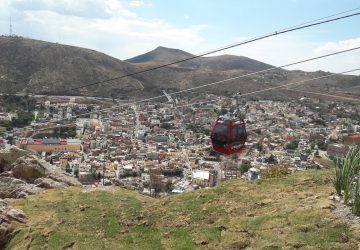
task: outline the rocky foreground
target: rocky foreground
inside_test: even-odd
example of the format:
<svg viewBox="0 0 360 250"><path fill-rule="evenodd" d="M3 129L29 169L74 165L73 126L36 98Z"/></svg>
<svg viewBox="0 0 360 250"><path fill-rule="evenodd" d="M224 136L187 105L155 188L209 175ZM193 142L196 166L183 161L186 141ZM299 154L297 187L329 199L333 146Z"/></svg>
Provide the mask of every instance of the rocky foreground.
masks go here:
<svg viewBox="0 0 360 250"><path fill-rule="evenodd" d="M12 164L2 159L2 164L0 174L0 248L4 246L13 234L16 223L26 223L26 216L22 211L11 207L4 199L14 199L25 198L30 195L42 192L48 189L72 186L82 186L76 179L61 170L41 159L35 154L27 153L24 155L17 159ZM20 150L13 146L10 151L4 154L14 155L19 154Z"/></svg>
<svg viewBox="0 0 360 250"><path fill-rule="evenodd" d="M8 203L1 199L0 200L0 247L4 246L11 238L13 235L17 223L24 224L26 223L27 219L26 220L26 215L20 209L14 208L8 205Z"/></svg>

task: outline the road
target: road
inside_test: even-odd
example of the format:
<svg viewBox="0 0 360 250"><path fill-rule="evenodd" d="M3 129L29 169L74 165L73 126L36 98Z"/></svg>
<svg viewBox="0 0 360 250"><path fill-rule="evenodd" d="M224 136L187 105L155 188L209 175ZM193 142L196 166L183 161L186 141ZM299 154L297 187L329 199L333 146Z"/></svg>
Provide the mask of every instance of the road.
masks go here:
<svg viewBox="0 0 360 250"><path fill-rule="evenodd" d="M120 102L131 102L130 98L129 100L127 100L117 99L101 97L91 96L69 96L63 95L59 96L55 95L43 95L28 93L18 93L16 94L9 94L12 95L16 96L20 96L22 97L27 95L36 98L41 98L48 97L59 98L68 99L72 98L79 99L91 100L102 101L107 101L111 102L115 101ZM0 93L0 96L4 95L8 95L7 93Z"/></svg>

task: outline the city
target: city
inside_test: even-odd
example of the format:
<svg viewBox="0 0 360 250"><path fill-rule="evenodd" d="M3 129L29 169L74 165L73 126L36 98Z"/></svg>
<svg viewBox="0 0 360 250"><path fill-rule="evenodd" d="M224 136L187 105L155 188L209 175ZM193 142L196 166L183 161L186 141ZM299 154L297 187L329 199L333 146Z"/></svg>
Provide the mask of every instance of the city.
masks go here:
<svg viewBox="0 0 360 250"><path fill-rule="evenodd" d="M360 7L356 0L219 1L105 0L78 1L60 0L0 0L0 249L9 250L35 249L89 250L120 249L150 250L184 249L252 249L360 249L360 35Z"/></svg>
<svg viewBox="0 0 360 250"><path fill-rule="evenodd" d="M208 94L195 94L191 97L173 98L168 94L165 102L149 102L129 105L107 102L96 105L77 103L75 98L53 104L49 100L36 103L35 119L30 126L13 130L7 135L18 148L34 151L47 161L77 178L84 185L102 186L114 185L137 191L145 195L154 196L187 192L195 189L218 186L224 180L242 178L251 180L261 178L261 173L275 165L284 166L290 172L309 169L323 168L322 162L328 162L336 157L345 155L351 145L359 144L360 127L359 120L360 106L349 103L326 102L313 98L302 97L291 101L249 100L238 101L240 96L225 97ZM245 118L248 136L245 151L240 154L225 157L211 150L210 133L216 117L235 110ZM4 112L1 118L4 120L14 114ZM76 123L69 120L76 116ZM2 139L3 147L7 140Z"/></svg>

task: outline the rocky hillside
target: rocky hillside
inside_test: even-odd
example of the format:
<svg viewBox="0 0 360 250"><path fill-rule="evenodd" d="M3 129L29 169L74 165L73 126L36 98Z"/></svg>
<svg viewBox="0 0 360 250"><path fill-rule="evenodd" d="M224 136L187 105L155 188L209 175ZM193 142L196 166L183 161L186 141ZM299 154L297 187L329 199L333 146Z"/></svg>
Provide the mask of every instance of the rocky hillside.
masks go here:
<svg viewBox="0 0 360 250"><path fill-rule="evenodd" d="M0 200L0 247L3 247L16 233L15 228L20 224L25 224L27 220L26 215L19 209L14 208L10 206L9 206L7 202L1 199Z"/></svg>
<svg viewBox="0 0 360 250"><path fill-rule="evenodd" d="M40 159L35 155L29 152L12 147L9 152L0 153L0 247L1 249L16 232L16 225L26 223L26 216L21 210L13 208L5 201L2 199L18 199L25 198L30 195L41 193L47 189L60 188L71 186L82 186L77 180L61 170L45 161Z"/></svg>
<svg viewBox="0 0 360 250"><path fill-rule="evenodd" d="M12 147L9 153L4 153L0 155L1 160L0 183L0 199L11 198L23 198L29 195L41 192L45 189L72 186L82 186L77 180L60 169L40 159L35 155L19 149L15 147ZM10 163L8 159L15 155L21 156L12 163Z"/></svg>
<svg viewBox="0 0 360 250"><path fill-rule="evenodd" d="M142 98L160 94L162 90L179 90L200 85L270 68L268 64L244 57L228 55L204 57L133 76L116 80L106 83L72 91L64 91L68 89L89 84L151 68L165 63L183 59L192 56L190 53L175 49L159 47L152 51L127 60L123 61L93 50L23 38L0 36L0 89L6 93L29 93L63 95L88 95L103 96L115 98L126 98L135 97ZM227 94L238 92L243 93L290 82L312 78L328 74L324 72L310 72L279 70L275 70L260 74L246 77L226 83L207 88L206 91ZM360 77L350 76L336 76L328 79L324 79L299 86L299 89L328 93L356 96L360 96ZM267 92L264 96L276 98L289 95L288 92L277 91ZM294 92L293 96L302 96L303 94ZM198 90L203 93L204 89Z"/></svg>
<svg viewBox="0 0 360 250"><path fill-rule="evenodd" d="M0 88L7 93L36 93L43 94L50 93L59 95L63 94L63 90L112 78L116 76L128 74L136 71L135 67L120 60L92 50L71 46L64 45L17 37L6 37L2 36L0 39L0 64ZM136 77L130 77L118 81L114 81L110 84L102 85L98 85L77 91L73 91L65 94L72 95L79 94L88 95L92 94L111 96L111 93L115 93L119 92L130 93L146 89Z"/></svg>
<svg viewBox="0 0 360 250"><path fill-rule="evenodd" d="M156 199L142 196L137 193L121 189L112 189L106 190L73 188L55 189L10 203L13 207L22 209L28 217L27 224L19 224L17 233L4 249L90 249L128 249L301 249L358 249L360 242L360 224L351 225L334 211L338 209L328 197L334 191L330 177L334 170L309 170L286 177L260 180L252 182L240 180L225 181L220 187Z"/></svg>

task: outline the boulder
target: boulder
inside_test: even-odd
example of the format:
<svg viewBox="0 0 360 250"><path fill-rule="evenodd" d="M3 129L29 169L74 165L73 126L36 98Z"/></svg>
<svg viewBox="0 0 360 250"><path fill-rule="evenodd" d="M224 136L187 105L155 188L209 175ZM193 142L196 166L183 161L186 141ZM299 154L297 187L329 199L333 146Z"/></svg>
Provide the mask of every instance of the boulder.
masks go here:
<svg viewBox="0 0 360 250"><path fill-rule="evenodd" d="M19 209L14 208L8 205L4 200L0 199L0 248L4 247L11 238L14 231L14 224L17 223L25 224L27 219L26 218L25 214Z"/></svg>
<svg viewBox="0 0 360 250"><path fill-rule="evenodd" d="M18 148L15 146L13 145L9 148L11 149L6 149L0 150L0 173L5 171L9 171L13 162L20 157L21 157L30 153L29 152Z"/></svg>
<svg viewBox="0 0 360 250"><path fill-rule="evenodd" d="M35 186L35 185L27 183L25 181L17 179L12 177L8 177L0 176L0 198L4 199L5 198L23 198L29 195L41 192L43 190L40 188Z"/></svg>
<svg viewBox="0 0 360 250"><path fill-rule="evenodd" d="M24 180L30 183L35 183L35 180L41 178L48 178L54 180L52 181L63 183L69 186L81 186L81 184L78 180L67 173L62 171L61 169L39 158L35 155L27 155L17 159L12 165L11 171L14 177Z"/></svg>
<svg viewBox="0 0 360 250"><path fill-rule="evenodd" d="M34 184L36 184L36 187L45 188L43 189L48 189L59 188L68 186L67 184L60 182L55 181L49 178L39 178L34 181Z"/></svg>
<svg viewBox="0 0 360 250"><path fill-rule="evenodd" d="M46 169L42 166L34 156L29 156L31 157L21 157L13 163L11 170L13 174L14 177L17 178L24 180L27 182L32 183L38 178L46 176L45 175Z"/></svg>
<svg viewBox="0 0 360 250"><path fill-rule="evenodd" d="M104 186L111 186L112 184L112 183L109 179L105 179L104 182Z"/></svg>

